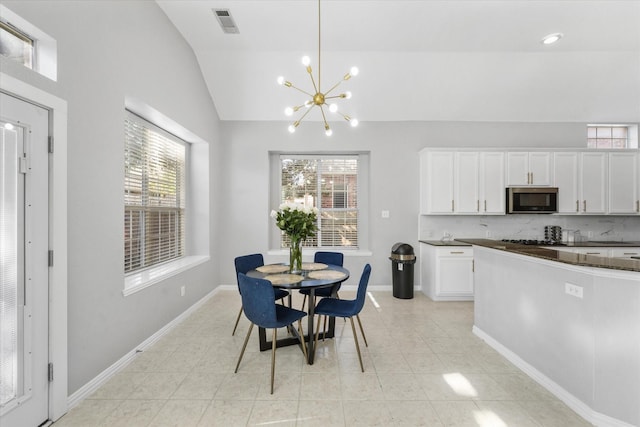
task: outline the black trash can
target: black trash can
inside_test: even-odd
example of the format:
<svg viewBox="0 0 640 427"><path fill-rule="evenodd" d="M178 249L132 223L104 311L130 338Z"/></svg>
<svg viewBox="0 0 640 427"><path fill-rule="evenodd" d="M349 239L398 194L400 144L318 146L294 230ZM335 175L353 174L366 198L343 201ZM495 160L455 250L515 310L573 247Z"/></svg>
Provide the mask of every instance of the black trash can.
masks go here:
<svg viewBox="0 0 640 427"><path fill-rule="evenodd" d="M416 262L416 257L412 246L405 243L396 243L392 248L390 257L389 258L392 262L393 297L404 299L411 299L414 295L414 265Z"/></svg>

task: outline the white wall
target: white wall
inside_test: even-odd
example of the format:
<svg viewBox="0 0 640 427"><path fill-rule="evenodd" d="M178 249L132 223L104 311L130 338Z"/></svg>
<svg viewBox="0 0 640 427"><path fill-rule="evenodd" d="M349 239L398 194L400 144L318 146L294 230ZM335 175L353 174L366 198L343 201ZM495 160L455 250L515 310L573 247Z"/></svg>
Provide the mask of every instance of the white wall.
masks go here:
<svg viewBox="0 0 640 427"><path fill-rule="evenodd" d="M47 1L3 1L4 5L57 40L58 52L58 82L51 81L3 58L1 63L3 71L68 101L68 248L69 252L68 315L69 394L73 393L192 305L216 286L218 273L216 245L211 245L211 261L128 297L123 297L123 128L125 97L133 97L146 103L210 143L211 170L219 169L220 158L218 117L192 51L155 3L148 1ZM211 177L210 240L216 235L216 202L220 200L219 187ZM180 285L187 285L186 297L180 297Z"/></svg>

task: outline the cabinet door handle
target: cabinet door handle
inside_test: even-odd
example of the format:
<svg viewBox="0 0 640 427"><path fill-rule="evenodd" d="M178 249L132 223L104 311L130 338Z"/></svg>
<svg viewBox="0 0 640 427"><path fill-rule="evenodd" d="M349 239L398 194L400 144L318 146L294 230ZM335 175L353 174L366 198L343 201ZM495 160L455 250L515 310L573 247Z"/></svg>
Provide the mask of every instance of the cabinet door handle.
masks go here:
<svg viewBox="0 0 640 427"><path fill-rule="evenodd" d="M637 200L636 203L636 212L640 212L640 200Z"/></svg>
<svg viewBox="0 0 640 427"><path fill-rule="evenodd" d="M586 212L587 210L587 206L586 208L587 202L585 199L583 202L583 212Z"/></svg>
<svg viewBox="0 0 640 427"><path fill-rule="evenodd" d="M579 212L579 200L576 200L576 212Z"/></svg>
<svg viewBox="0 0 640 427"><path fill-rule="evenodd" d="M480 211L479 206L479 200L477 200L477 212L479 212Z"/></svg>
<svg viewBox="0 0 640 427"><path fill-rule="evenodd" d="M484 210L486 213L487 209L487 202L488 201L484 200Z"/></svg>
<svg viewBox="0 0 640 427"><path fill-rule="evenodd" d="M454 212L454 200L452 200L451 203L451 211Z"/></svg>
<svg viewBox="0 0 640 427"><path fill-rule="evenodd" d="M464 251L450 251L450 254L464 254Z"/></svg>
<svg viewBox="0 0 640 427"><path fill-rule="evenodd" d="M602 253L598 252L587 252L584 254L589 255L599 255Z"/></svg>
<svg viewBox="0 0 640 427"><path fill-rule="evenodd" d="M475 260L472 260L472 272L475 272Z"/></svg>
<svg viewBox="0 0 640 427"><path fill-rule="evenodd" d="M624 252L623 255L638 255L638 253L636 252Z"/></svg>

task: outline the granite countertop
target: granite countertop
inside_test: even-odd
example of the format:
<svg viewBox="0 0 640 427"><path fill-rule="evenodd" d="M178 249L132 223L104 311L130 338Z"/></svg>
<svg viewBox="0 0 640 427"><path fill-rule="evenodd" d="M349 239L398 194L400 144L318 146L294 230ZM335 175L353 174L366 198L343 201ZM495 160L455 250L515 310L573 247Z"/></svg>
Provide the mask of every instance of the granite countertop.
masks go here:
<svg viewBox="0 0 640 427"><path fill-rule="evenodd" d="M462 242L455 240L419 240L420 243L423 243L428 244L434 246L471 246L471 244L469 243Z"/></svg>
<svg viewBox="0 0 640 427"><path fill-rule="evenodd" d="M520 244L487 239L466 239L460 238L459 241L473 245L505 251L573 265L640 272L640 260L633 259L613 258L574 253L566 251L551 249L547 247ZM567 247L603 247L604 245L593 242L581 242ZM623 246L640 246L636 241L635 244ZM611 247L622 246L617 244L615 245L605 245ZM585 243L592 243L586 246Z"/></svg>

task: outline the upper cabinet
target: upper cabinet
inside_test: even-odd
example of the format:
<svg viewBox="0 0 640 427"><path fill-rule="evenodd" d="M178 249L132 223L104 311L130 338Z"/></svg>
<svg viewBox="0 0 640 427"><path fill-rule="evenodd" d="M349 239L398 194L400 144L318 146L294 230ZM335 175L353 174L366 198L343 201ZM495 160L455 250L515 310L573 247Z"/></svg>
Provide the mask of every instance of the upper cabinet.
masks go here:
<svg viewBox="0 0 640 427"><path fill-rule="evenodd" d="M551 171L552 171L551 164L552 157L550 152L507 152L507 159L506 173L507 177L507 186L550 186L552 182Z"/></svg>
<svg viewBox="0 0 640 427"><path fill-rule="evenodd" d="M488 214L504 214L504 152L487 152L483 153L466 151L422 151L420 156L421 168L421 214L463 214L467 215Z"/></svg>
<svg viewBox="0 0 640 427"><path fill-rule="evenodd" d="M571 214L604 214L606 210L606 188L607 152L555 152L554 157L554 184L558 189L558 213Z"/></svg>
<svg viewBox="0 0 640 427"><path fill-rule="evenodd" d="M505 187L524 186L558 186L558 213L576 215L640 215L640 153L632 150L580 150L512 151L506 152L493 149L472 151L463 149L455 150L425 149L420 152L420 210L421 214L496 215L505 214Z"/></svg>
<svg viewBox="0 0 640 427"><path fill-rule="evenodd" d="M638 164L640 160L638 154L634 152L610 152L608 160L608 191L609 197L608 212L614 214L636 214L640 213L640 198Z"/></svg>

